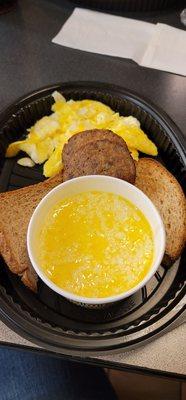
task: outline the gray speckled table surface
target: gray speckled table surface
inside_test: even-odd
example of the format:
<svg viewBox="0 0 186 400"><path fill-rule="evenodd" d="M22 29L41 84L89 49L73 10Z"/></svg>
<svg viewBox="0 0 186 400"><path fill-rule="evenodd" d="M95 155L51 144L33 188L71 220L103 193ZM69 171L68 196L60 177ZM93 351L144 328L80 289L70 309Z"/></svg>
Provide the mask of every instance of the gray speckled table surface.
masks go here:
<svg viewBox="0 0 186 400"><path fill-rule="evenodd" d="M186 324L183 324L178 327L144 346L142 346L134 350L123 353L111 354L104 356L98 356L95 358L89 358L88 360L86 354L86 360L91 362L100 361L105 362L106 366L114 366L113 363L119 364L119 367L129 370L142 371L146 370L147 374L151 369L155 374L160 371L163 375L174 374L176 378L177 374L186 375L186 348L185 344L186 334ZM39 347L23 338L18 335L1 322L0 323L0 341L5 344L24 346L30 348L39 349Z"/></svg>
<svg viewBox="0 0 186 400"><path fill-rule="evenodd" d="M78 51L52 44L51 41L73 10L72 4L62 0L20 0L17 8L13 11L0 17L0 109L4 108L22 96L40 87L62 81L84 80L95 81L100 81L117 84L133 90L146 97L162 107L185 134L186 116L184 105L186 101L186 79L180 76L150 69L143 68L128 60L104 56ZM95 360L116 363L122 367L141 368L163 371L167 373L180 374L186 374L186 348L184 344L186 333L185 325L180 325L147 345L125 353L115 355L99 356ZM137 18L152 22L160 21L183 29L179 20L179 10L170 11L158 15L154 13L143 14L136 14ZM19 336L0 322L0 343L26 346L37 349L39 348Z"/></svg>

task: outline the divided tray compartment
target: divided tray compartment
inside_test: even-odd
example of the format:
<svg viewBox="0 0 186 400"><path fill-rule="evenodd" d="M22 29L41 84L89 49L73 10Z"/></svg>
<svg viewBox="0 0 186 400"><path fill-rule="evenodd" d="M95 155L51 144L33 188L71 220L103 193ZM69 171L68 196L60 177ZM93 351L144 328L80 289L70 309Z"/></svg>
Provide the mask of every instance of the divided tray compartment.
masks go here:
<svg viewBox="0 0 186 400"><path fill-rule="evenodd" d="M68 301L52 291L39 279L38 293L34 294L23 285L18 277L10 272L2 258L0 258L0 315L3 321L14 330L24 337L50 350L69 355L91 355L130 349L145 343L173 326L182 322L184 313L186 251L181 258L170 268L160 267L152 279L140 290L129 298L104 308L96 309L87 309ZM186 190L185 180L186 162L185 140L179 129L164 112L147 101L139 97L134 93L119 87L102 83L90 82L74 82L59 84L39 90L25 97L0 114L0 191L13 190L36 183L44 179L42 175L42 166L31 168L22 167L17 164L17 158L5 159L4 154L9 143L24 137L27 129L43 116L50 114L53 101L51 94L55 90L61 91L67 99L73 98L74 100L87 98L102 101L123 115L133 115L140 120L142 128L156 144L159 150L159 159L178 179L184 190Z"/></svg>

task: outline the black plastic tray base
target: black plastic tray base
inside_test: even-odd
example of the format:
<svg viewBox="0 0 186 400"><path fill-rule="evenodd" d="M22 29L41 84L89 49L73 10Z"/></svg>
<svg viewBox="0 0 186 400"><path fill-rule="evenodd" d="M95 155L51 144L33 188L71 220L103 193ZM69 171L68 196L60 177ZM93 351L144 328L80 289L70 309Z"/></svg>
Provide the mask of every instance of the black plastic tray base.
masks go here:
<svg viewBox="0 0 186 400"><path fill-rule="evenodd" d="M0 259L0 311L2 318L10 326L28 339L50 350L67 354L93 354L130 349L145 343L166 330L178 321L182 320L183 312L183 303L185 275L186 256L184 253L181 259L168 269L160 266L157 272L144 288L129 298L116 304L100 309L86 309L68 301L53 292L40 281L36 295L23 286L19 278L10 272L2 259ZM15 159L4 160L4 154L8 143L19 138L25 134L27 129L39 118L49 113L53 100L50 94L56 89L62 91L66 98L80 99L87 98L97 99L109 105L115 110L124 115L134 115L140 120L142 127L158 146L160 159L177 178L185 190L185 141L180 131L170 119L159 109L137 95L122 88L100 83L77 82L56 85L52 87L40 90L28 96L11 107L0 116L0 149L2 168L0 179L0 191L17 189L43 180L41 167L25 168L18 165Z"/></svg>

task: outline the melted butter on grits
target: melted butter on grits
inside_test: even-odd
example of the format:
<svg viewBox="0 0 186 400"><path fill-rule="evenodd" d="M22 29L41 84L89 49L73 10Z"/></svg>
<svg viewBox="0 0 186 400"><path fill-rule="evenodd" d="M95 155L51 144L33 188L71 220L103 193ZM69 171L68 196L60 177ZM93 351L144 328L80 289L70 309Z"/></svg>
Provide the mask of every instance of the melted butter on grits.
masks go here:
<svg viewBox="0 0 186 400"><path fill-rule="evenodd" d="M37 260L48 277L53 282L60 288L77 295L92 298L100 298L120 294L136 286L147 274L152 264L154 251L153 234L149 223L141 211L133 204L119 195L103 192L90 191L78 194L63 200L50 210L38 233Z"/></svg>

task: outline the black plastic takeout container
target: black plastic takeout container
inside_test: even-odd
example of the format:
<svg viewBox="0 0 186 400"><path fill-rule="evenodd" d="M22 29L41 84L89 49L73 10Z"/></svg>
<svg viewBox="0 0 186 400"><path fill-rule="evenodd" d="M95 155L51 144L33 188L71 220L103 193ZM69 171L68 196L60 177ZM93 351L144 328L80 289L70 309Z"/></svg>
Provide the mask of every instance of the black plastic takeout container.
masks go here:
<svg viewBox="0 0 186 400"><path fill-rule="evenodd" d="M0 260L0 315L3 321L14 330L24 337L50 350L65 354L76 355L85 354L89 355L108 352L129 350L154 338L173 326L183 321L184 308L186 252L169 270L161 265L153 278L139 291L129 298L102 309L86 309L63 298L55 293L39 280L38 293L34 294L22 285L18 277L10 272L2 258ZM176 125L164 112L139 96L123 88L101 83L73 82L59 84L36 91L22 99L10 107L0 115L0 156L1 166L0 187L1 191L11 190L26 186L43 180L42 167L26 168L19 166L16 162L16 158L5 160L4 156L8 143L26 135L26 129L35 123L37 119L50 114L53 101L51 94L55 90L60 90L67 99L73 98L74 100L88 98L102 101L123 115L132 115L139 119L144 130L159 148L159 159L177 178L186 192L185 178L186 160L185 139Z"/></svg>
<svg viewBox="0 0 186 400"><path fill-rule="evenodd" d="M130 12L138 12L163 10L164 9L169 8L175 5L179 5L182 1L170 0L71 0L69 1L75 4L75 5L104 11L105 10L112 11L116 11L123 12L121 11Z"/></svg>

